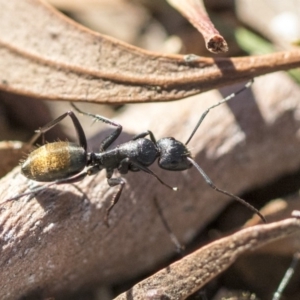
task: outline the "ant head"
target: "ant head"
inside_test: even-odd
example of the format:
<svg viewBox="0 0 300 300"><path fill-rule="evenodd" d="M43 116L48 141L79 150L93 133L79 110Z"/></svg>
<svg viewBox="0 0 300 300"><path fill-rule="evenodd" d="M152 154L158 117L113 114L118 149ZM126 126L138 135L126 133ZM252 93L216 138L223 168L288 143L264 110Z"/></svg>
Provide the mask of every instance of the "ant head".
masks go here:
<svg viewBox="0 0 300 300"><path fill-rule="evenodd" d="M159 150L160 156L158 162L159 166L163 169L174 171L180 171L188 169L192 167L192 163L186 158L191 156L190 152L184 144L178 141L171 137L166 137L168 138L163 138L157 141L157 146Z"/></svg>

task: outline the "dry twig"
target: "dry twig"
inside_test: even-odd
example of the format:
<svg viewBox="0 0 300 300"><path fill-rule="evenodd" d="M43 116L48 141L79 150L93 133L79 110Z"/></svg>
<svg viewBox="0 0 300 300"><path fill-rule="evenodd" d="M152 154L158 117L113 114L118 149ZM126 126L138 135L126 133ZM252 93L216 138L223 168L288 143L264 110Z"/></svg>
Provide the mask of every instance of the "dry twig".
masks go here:
<svg viewBox="0 0 300 300"><path fill-rule="evenodd" d="M182 13L202 34L205 41L206 47L210 52L215 53L220 53L228 51L228 46L226 41L224 38L214 26L209 17L206 11L202 0L168 0L168 2Z"/></svg>

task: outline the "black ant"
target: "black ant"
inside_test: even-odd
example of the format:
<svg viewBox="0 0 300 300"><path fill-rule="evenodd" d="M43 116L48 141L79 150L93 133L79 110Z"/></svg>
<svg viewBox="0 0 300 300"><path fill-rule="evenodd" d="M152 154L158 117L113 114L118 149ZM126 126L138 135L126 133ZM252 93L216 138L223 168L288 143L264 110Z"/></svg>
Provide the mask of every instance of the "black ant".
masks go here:
<svg viewBox="0 0 300 300"><path fill-rule="evenodd" d="M77 133L79 141L79 145L74 143L61 141L46 144L31 152L27 158L22 164L21 169L22 174L30 179L41 182L52 182L48 184L11 198L5 201L10 201L37 192L55 184L75 183L82 180L88 175L94 175L105 168L107 180L110 187L119 186L118 190L113 197L110 206L106 209L105 222L108 227L108 221L109 213L120 198L125 182L123 178L111 178L116 168L121 174L125 174L129 171L137 172L141 170L155 177L160 183L173 190L177 190L177 187L171 187L163 181L152 171L148 168L158 157L158 164L160 168L172 171L180 171L189 169L194 165L210 187L217 191L235 199L247 207L255 213L266 223L264 216L255 208L244 200L226 191L219 189L211 180L195 161L191 158L191 154L186 146L189 142L208 113L213 108L229 100L246 89L249 88L253 81L250 81L240 90L228 96L205 111L200 118L195 128L185 144L178 141L172 137L168 137L156 140L152 132L148 131L143 132L135 136L129 141L108 150L108 148L118 137L122 130L122 126L115 122L99 115L84 112L71 103L74 109L81 114L92 117L97 121L101 121L118 128L114 131L101 142L99 152L87 152L87 143L85 134L81 125L74 112L69 111L37 130L30 143L33 144L38 138L56 125L61 121L68 116L71 118ZM145 139L147 135L151 139Z"/></svg>

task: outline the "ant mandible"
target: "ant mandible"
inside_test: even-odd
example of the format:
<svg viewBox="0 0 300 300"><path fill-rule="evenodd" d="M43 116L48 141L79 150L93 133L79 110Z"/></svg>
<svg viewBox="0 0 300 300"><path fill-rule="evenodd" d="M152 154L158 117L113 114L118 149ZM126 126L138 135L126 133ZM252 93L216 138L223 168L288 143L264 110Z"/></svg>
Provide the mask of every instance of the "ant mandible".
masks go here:
<svg viewBox="0 0 300 300"><path fill-rule="evenodd" d="M101 121L110 125L117 127L114 131L101 142L99 152L87 152L87 143L85 134L81 125L74 112L69 111L37 130L30 142L32 144L42 135L52 128L68 116L71 118L77 133L79 141L79 145L74 143L61 141L46 144L31 152L21 166L21 171L23 175L30 179L40 182L50 182L50 183L26 193L20 194L5 201L5 202L17 199L30 194L35 193L55 184L75 183L82 180L88 175L94 175L104 169L106 170L107 181L110 187L119 186L118 190L114 195L105 215L105 224L108 226L109 213L118 201L121 195L125 182L122 178L113 178L113 173L116 168L121 174L125 174L129 171L137 172L141 170L155 177L160 183L173 190L177 190L177 187L171 187L162 180L152 171L148 168L158 157L158 164L160 168L171 171L179 171L186 170L194 166L203 177L208 185L215 190L228 196L243 204L259 216L266 223L264 216L254 207L244 200L224 190L218 188L200 167L191 157L191 153L186 146L190 141L206 116L210 110L229 100L251 86L253 79L237 92L231 94L206 110L201 116L192 133L185 144L178 141L172 137L163 138L156 140L153 133L149 130L141 133L135 136L129 141L108 150L108 148L119 136L122 130L122 126L115 122L99 115L83 112L72 103L71 104L78 113L88 116L93 117L95 121ZM151 139L145 139L148 135Z"/></svg>

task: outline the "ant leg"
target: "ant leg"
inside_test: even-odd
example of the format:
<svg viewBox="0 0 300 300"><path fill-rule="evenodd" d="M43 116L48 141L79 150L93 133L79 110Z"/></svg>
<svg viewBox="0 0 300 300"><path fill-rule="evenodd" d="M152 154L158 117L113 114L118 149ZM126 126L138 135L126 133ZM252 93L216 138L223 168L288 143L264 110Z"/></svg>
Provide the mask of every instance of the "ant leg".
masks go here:
<svg viewBox="0 0 300 300"><path fill-rule="evenodd" d="M130 162L128 158L124 158L126 159L123 159L120 163L118 167L118 170L120 174L127 174L129 170Z"/></svg>
<svg viewBox="0 0 300 300"><path fill-rule="evenodd" d="M116 194L114 194L113 198L112 198L110 206L107 208L104 220L105 225L108 227L109 227L109 223L108 221L110 212L117 203L120 197L125 184L125 181L121 178L111 178L112 174L113 174L113 170L107 170L107 181L110 187L115 187L113 186L119 185L119 188Z"/></svg>
<svg viewBox="0 0 300 300"><path fill-rule="evenodd" d="M36 133L32 138L29 143L31 145L42 135L51 129L68 116L70 117L76 130L77 134L80 144L86 151L87 147L87 143L86 139L85 134L81 125L75 114L71 111L69 111L52 121L48 123L44 126L37 130L36 129Z"/></svg>
<svg viewBox="0 0 300 300"><path fill-rule="evenodd" d="M242 204L248 208L253 212L259 216L264 223L268 223L267 222L265 218L257 209L247 202L239 197L232 194L224 190L222 190L216 187L214 183L212 181L199 165L192 159L189 157L186 158L196 167L196 168L205 180L208 185L213 189L234 199Z"/></svg>
<svg viewBox="0 0 300 300"><path fill-rule="evenodd" d="M247 89L250 88L254 81L253 78L252 80L248 82L239 90L229 95L217 103L208 108L201 116L192 133L185 144L186 146L190 141L201 124L204 119L211 109L212 109L226 102L235 97L242 92Z"/></svg>
<svg viewBox="0 0 300 300"><path fill-rule="evenodd" d="M155 173L145 166L136 161L129 158L126 158L122 160L120 164L119 170L123 171L123 169L126 170L126 166L127 166L127 170L130 164L143 171L153 176L162 184L170 189L174 190L175 191L179 188L175 187L172 187L160 179Z"/></svg>
<svg viewBox="0 0 300 300"><path fill-rule="evenodd" d="M1 203L1 205L7 202L18 199L24 196L36 193L41 191L54 185L70 183L74 183L78 182L82 180L88 175L94 175L100 171L98 167L99 166L93 166L86 171L76 175L76 176L71 177L64 179L57 180L34 189L31 191L20 194L14 197L8 199Z"/></svg>
<svg viewBox="0 0 300 300"><path fill-rule="evenodd" d="M80 173L75 176L69 178L57 180L58 181L53 182L53 184L58 184L75 183L81 181L87 176L95 175L96 174L100 172L98 171L101 171L98 166L99 165L94 165L96 166L92 166L89 168L84 172Z"/></svg>
<svg viewBox="0 0 300 300"><path fill-rule="evenodd" d="M71 106L78 112L81 114L94 118L94 122L99 121L103 122L110 125L117 127L117 129L113 131L110 135L103 140L100 145L100 152L102 152L106 150L118 137L122 131L122 126L118 123L106 118L102 116L84 112L77 107L76 107L74 103L70 102Z"/></svg>
<svg viewBox="0 0 300 300"><path fill-rule="evenodd" d="M134 136L132 139L133 140L138 140L136 139L147 137L145 136L150 135L150 138L153 143L156 144L156 140L153 133L151 133L153 132L148 130L146 131Z"/></svg>

